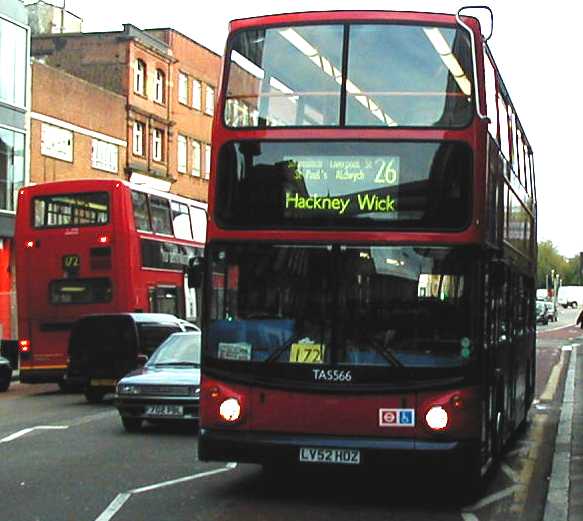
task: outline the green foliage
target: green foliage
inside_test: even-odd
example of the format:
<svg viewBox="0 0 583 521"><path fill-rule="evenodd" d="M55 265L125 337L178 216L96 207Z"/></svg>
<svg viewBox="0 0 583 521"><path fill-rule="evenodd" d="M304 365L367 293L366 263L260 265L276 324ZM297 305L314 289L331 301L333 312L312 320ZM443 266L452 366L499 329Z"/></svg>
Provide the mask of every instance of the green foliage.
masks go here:
<svg viewBox="0 0 583 521"><path fill-rule="evenodd" d="M551 241L544 241L538 244L537 288L546 288L546 275L554 269L561 276L561 285L580 285L579 275L580 263L579 254L569 259L559 254L556 248Z"/></svg>

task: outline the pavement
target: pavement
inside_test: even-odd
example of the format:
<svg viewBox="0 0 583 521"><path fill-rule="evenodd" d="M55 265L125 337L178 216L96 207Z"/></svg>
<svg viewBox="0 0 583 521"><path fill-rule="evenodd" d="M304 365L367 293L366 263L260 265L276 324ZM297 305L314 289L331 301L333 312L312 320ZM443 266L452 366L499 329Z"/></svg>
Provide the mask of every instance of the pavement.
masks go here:
<svg viewBox="0 0 583 521"><path fill-rule="evenodd" d="M583 521L583 335L573 340L565 384L561 412L555 444L552 469L544 514L543 521Z"/></svg>

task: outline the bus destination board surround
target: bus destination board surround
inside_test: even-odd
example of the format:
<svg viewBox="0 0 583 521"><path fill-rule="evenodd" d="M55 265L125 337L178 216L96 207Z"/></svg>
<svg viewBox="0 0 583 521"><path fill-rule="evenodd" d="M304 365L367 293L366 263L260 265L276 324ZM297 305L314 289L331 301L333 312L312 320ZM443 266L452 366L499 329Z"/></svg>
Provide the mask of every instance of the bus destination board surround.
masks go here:
<svg viewBox="0 0 583 521"><path fill-rule="evenodd" d="M313 228L333 226L344 227L360 227L364 225L385 228L462 229L470 222L472 155L469 146L459 142L397 142L393 141L371 142L340 141L318 142L287 142L247 141L224 144L219 155L217 219L224 226L254 228L308 226Z"/></svg>

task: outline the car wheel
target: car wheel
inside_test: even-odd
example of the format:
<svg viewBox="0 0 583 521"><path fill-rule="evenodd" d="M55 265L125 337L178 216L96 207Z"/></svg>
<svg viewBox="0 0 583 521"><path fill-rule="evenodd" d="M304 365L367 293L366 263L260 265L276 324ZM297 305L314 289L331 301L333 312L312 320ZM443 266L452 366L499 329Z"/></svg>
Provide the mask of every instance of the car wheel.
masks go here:
<svg viewBox="0 0 583 521"><path fill-rule="evenodd" d="M123 425L126 432L131 432L131 433L139 431L142 425L143 419L127 417L122 416L121 419Z"/></svg>
<svg viewBox="0 0 583 521"><path fill-rule="evenodd" d="M101 403L106 393L103 391L97 389L91 388L89 388L85 390L84 394L86 399L89 403L96 404Z"/></svg>
<svg viewBox="0 0 583 521"><path fill-rule="evenodd" d="M68 382L63 379L62 379L57 382L59 383L58 384L59 388L62 393L78 393L82 392L83 388L82 385L78 384L73 384Z"/></svg>
<svg viewBox="0 0 583 521"><path fill-rule="evenodd" d="M10 385L10 378L9 378L5 380L0 380L0 392L6 392L8 389Z"/></svg>

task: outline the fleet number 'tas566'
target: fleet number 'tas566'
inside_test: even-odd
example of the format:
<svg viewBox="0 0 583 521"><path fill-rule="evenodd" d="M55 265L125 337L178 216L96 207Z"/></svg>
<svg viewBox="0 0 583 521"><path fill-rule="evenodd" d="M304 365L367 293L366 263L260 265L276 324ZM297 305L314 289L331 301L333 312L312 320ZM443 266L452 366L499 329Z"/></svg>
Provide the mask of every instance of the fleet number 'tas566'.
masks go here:
<svg viewBox="0 0 583 521"><path fill-rule="evenodd" d="M312 369L315 381L340 382L351 382L352 378L351 371L347 370L327 369Z"/></svg>

